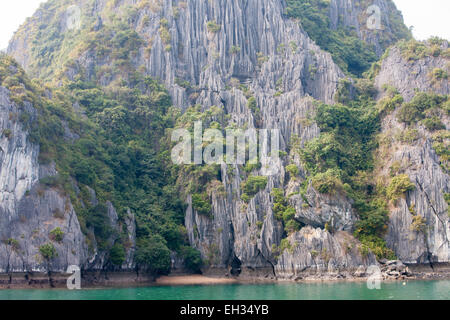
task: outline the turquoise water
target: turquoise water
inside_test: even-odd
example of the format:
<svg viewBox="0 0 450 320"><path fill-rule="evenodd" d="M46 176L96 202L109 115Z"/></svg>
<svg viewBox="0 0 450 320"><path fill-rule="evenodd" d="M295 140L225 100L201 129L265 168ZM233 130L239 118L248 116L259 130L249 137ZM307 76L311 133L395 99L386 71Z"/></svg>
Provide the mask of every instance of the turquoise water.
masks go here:
<svg viewBox="0 0 450 320"><path fill-rule="evenodd" d="M219 285L209 286L158 286L134 288L92 289L73 291L59 289L47 290L38 289L14 290L0 290L0 300L139 300L314 300L318 299L327 300L340 300L344 299L359 300L381 300L424 299L439 300L443 299L450 300L450 280L444 281L409 281L404 284L402 282L382 283L381 290L369 290L365 282L311 283L246 284Z"/></svg>

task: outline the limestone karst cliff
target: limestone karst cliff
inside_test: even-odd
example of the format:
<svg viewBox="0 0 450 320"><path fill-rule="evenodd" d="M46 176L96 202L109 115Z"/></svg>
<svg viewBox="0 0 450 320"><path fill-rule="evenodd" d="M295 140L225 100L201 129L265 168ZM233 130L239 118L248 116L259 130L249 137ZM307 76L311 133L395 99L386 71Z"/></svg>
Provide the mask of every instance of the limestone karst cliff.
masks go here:
<svg viewBox="0 0 450 320"><path fill-rule="evenodd" d="M160 178L151 166L135 169L136 180L114 179L102 184L86 178L78 167L70 191L44 185L45 178L69 169L56 158L45 164L39 163L39 142L31 143L21 122L12 120L9 114L39 114L30 101L21 106L11 100L5 74L0 90L0 117L2 134L0 154L0 234L6 241L0 249L2 271L46 270L46 263L39 251L42 244L53 243L58 255L52 260L52 268L60 271L75 263L86 269L134 269L135 250L159 247L147 238L157 233L171 251L183 256L181 246L170 246L174 238L185 236L191 246L199 251L207 269L224 269L228 272L292 278L305 273L351 273L376 263L375 253L353 235L363 217L347 183L335 184L337 190L322 193L314 182L326 172L318 172L315 181L300 149L320 137L323 130L315 117L321 104L333 105L342 98L343 83L348 83L350 92L362 90L334 60L335 56L319 47L309 36L301 20L285 14L293 1L272 0L154 1L123 1L89 0L72 1L52 0L44 5L17 31L7 51L30 75L50 87L67 90L74 97L64 108L81 121L93 121L105 135L125 132L125 124L138 118L127 118L130 112L151 122L172 114L172 108L152 112L167 101L164 91L149 80L155 80L165 87L175 109L180 111L177 120L131 133L138 136L147 130L162 132L149 140L145 149L133 138L116 137L106 144L124 144L136 154L143 150L163 149L164 130L188 123L195 117L217 123L221 127L280 129L282 159L274 165L277 169L253 195L246 194L243 187L254 177L260 177L264 168L223 164L203 182L190 191L189 174L179 168L174 181L158 183L158 196L167 190L162 185L176 185L178 194L186 204L182 209L184 227L180 225L179 209L167 205L157 209L151 201L141 206L116 194L132 187L139 199L145 199L145 184ZM399 106L392 113L380 115L380 133L393 139L391 148L381 145L368 151L381 154L387 148L388 155L380 156L373 168L358 167L387 182L391 179L389 169L395 162L409 161L397 174L407 174L415 186L394 203L385 204L390 214L383 233L387 245L399 259L409 263L448 262L449 258L448 173L440 165L448 151L448 136L444 140L444 155L435 153L433 133L417 123L418 137L411 145L394 140L402 131L413 130L396 119ZM407 103L414 98L414 89L448 95L448 79L433 79L434 69L448 70L448 43L442 42L439 55L427 55L411 61L401 55L401 47L392 47L366 80L375 84L370 96L370 109L386 97L386 84L396 88ZM386 48L409 35L392 1L332 1L325 7L331 30L350 29L380 57ZM89 150L82 156L95 158L97 150L83 139L87 131L77 121L67 121L62 136L68 144L82 143ZM113 232L97 243L101 231L89 226L89 214L80 213L73 202L80 203L80 210L104 204L102 220ZM373 3L381 8L383 30L366 29L367 7ZM103 160L115 174L131 167L131 157ZM427 232L421 234L410 228L414 219L412 204L417 215L424 216ZM160 227L153 227L166 211L178 212ZM51 230L63 229L64 240L52 241ZM280 206L294 212L286 221L279 217ZM198 194L204 198L207 214L198 209ZM444 130L448 133L448 114L441 113ZM368 181L366 191L372 197L375 183ZM67 21L73 14L81 20L75 26ZM145 109L145 97L150 97L150 109ZM101 172L98 177L110 178L113 174ZM355 181L359 173L353 172L349 180ZM146 161L138 157L140 165L159 160ZM364 101L350 94L357 104ZM108 97L101 103L94 98ZM114 191L103 184L114 184ZM114 256L120 263L109 263ZM14 251L16 240L21 249ZM113 203L120 207L117 213ZM192 175L204 174L199 170Z"/></svg>

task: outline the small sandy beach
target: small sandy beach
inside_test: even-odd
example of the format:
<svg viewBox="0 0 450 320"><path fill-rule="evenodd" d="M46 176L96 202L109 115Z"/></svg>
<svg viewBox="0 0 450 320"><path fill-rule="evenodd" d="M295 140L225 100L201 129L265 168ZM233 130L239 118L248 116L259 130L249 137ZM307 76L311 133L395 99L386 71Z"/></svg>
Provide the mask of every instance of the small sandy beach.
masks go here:
<svg viewBox="0 0 450 320"><path fill-rule="evenodd" d="M157 279L156 282L157 285L202 285L223 284L228 284L237 283L238 281L234 279L220 278L209 277L200 275L188 275L184 276L163 276Z"/></svg>

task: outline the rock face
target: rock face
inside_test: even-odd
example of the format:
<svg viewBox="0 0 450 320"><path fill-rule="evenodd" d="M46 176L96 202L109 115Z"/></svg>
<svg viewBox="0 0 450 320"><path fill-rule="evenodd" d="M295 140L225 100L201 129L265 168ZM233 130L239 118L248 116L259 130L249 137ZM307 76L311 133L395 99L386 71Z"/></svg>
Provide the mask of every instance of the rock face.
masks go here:
<svg viewBox="0 0 450 320"><path fill-rule="evenodd" d="M329 55L315 45L295 21L285 19L285 2L281 0L242 0L168 1L143 2L130 22L144 42L133 59L133 68L164 82L172 97L173 104L183 110L198 103L204 111L216 105L228 115L231 123L239 127L280 129L282 150L287 151L293 136L297 137L301 146L321 133L312 119L315 112L315 100L333 104L338 82L344 75ZM221 165L221 176L224 192L209 191L213 211L210 218L193 210L191 195L187 197L186 226L190 243L199 250L212 268L229 269L233 275L244 271L270 270L274 276L289 278L312 272L337 274L345 269L350 273L376 263L373 254L361 255L358 242L350 235L357 217L348 198L321 195L310 185L304 199L299 195L300 183L307 177L298 159L291 153L300 169L299 181L291 180L284 170L289 161L283 160L273 166L277 173L268 177L267 185L246 204L241 199L241 185L247 174L237 165ZM59 226L68 234L59 249L58 270L75 261L93 269L102 268L105 257L88 251L71 206L64 206L64 219L51 218L54 210L67 201L54 190L46 190L41 197L36 189L39 178L38 149L26 143L26 134L18 126L13 133L13 143L5 138L1 139L2 153L0 187L8 212L0 216L2 230L15 230L4 226L21 225L17 209L24 202L28 217L32 216L32 202L41 209L34 214L39 222L30 222L25 237L36 228L46 233L29 247L31 256L36 254L38 245L47 241L47 229ZM387 44L382 41L382 34L366 30L360 20L363 10L362 1L331 0L330 15L333 29L341 26L354 27L359 37L373 44L380 56ZM307 226L287 238L291 248L276 254L284 235L282 224L274 218L272 188L282 188L296 212L295 219ZM422 153L428 163L417 170L417 179L439 203L437 210L445 209L440 188L448 188L448 177L440 173L431 150L426 148ZM63 70L68 78L73 79L82 72L89 79L96 78L96 70L108 65L110 61L98 59L96 53L86 49L68 66L62 66L56 57L50 62L55 70ZM411 261L423 255L423 247L408 248L403 238L411 222L403 223L405 203L398 213L394 213L387 241L403 259ZM94 31L108 24L110 11L121 12L122 5L136 6L136 1L83 0L78 2L82 11L95 19ZM449 258L442 228L448 230L432 213L424 192L416 190L415 200L418 207L426 207L430 221L434 221L435 231L428 235L431 251L442 261ZM31 45L26 36L29 25L25 25L11 42L8 51L29 71L38 77L32 60ZM60 18L60 34L66 33L65 3L53 1L45 13L40 9L31 20L38 25L44 23L46 14ZM130 212L125 221L132 245L123 268L131 268L136 233L134 218ZM389 14L393 9L391 1L376 0L383 13L383 24L390 33ZM3 126L11 126L7 108L12 108L5 95L0 118ZM114 229L118 226L116 211L109 205L108 216ZM23 167L20 163L28 163L26 173L12 176L8 173ZM254 98L259 112L258 116L248 107L250 96ZM112 76L94 79L106 86L115 80ZM17 268L20 258L3 260ZM389 76L384 66L377 81ZM262 175L263 169L253 170L252 175ZM21 238L18 231L9 236ZM167 34L161 37L162 25ZM438 174L438 183L432 183ZM2 257L8 252L3 248Z"/></svg>
<svg viewBox="0 0 450 320"><path fill-rule="evenodd" d="M389 50L389 55L383 60L380 71L376 79L376 85L380 90L384 84L392 85L400 92L406 101L410 101L415 96L415 89L423 92L432 91L439 94L448 94L450 89L449 83L445 78L441 81L437 81L433 78L432 73L435 68L445 70L448 68L448 59L441 56L436 57L428 56L422 59L407 61L402 55L400 48L396 47ZM441 50L444 51L448 49L448 42L444 41L441 46Z"/></svg>
<svg viewBox="0 0 450 320"><path fill-rule="evenodd" d="M296 194L289 198L296 210L296 219L303 224L323 229L327 226L331 230L341 230L351 232L354 223L358 218L353 209L351 200L346 197L339 194L337 195L331 195L321 194L314 189L310 183L304 196ZM293 194L294 190L298 190L299 186L297 180L294 183L290 182L287 189L287 194ZM293 185L297 185L296 187L292 188Z"/></svg>
<svg viewBox="0 0 450 320"><path fill-rule="evenodd" d="M9 90L0 86L0 132L3 132L0 143L0 272L43 272L48 271L65 272L69 266L74 265L89 269L101 269L105 267L103 260L98 263L96 246L89 252L85 234L82 233L77 216L70 199L62 190L45 186L39 180L57 175L54 164L46 165L41 165L38 160L39 150L38 146L30 142L29 134L18 120L23 112L27 112L32 117L36 116L36 111L30 103L25 102L24 107L20 108L11 100ZM40 248L47 244L52 244L56 251L56 255L49 264L40 253ZM130 212L127 227L129 231L131 243L134 243L135 234L134 217ZM118 229L117 218L114 207L110 204L108 210L112 226ZM130 249L124 267L130 270L133 266L133 256ZM64 233L62 239L53 239L51 232L55 230L60 230ZM94 192L92 201L96 201Z"/></svg>
<svg viewBox="0 0 450 320"><path fill-rule="evenodd" d="M401 30L407 36L410 31L400 22L403 20L401 12L397 9L392 1L380 0L371 1L361 0L350 1L344 0L331 0L329 13L332 29L344 28L354 30L357 36L361 39L374 46L376 54L380 57L389 46L400 40L394 36ZM375 26L377 31L374 30Z"/></svg>
<svg viewBox="0 0 450 320"><path fill-rule="evenodd" d="M65 271L69 265L82 265L87 255L87 248L78 221L76 214L68 198L57 190L47 188L40 186L39 179L55 174L53 167L41 167L38 162L39 147L31 143L28 139L28 134L17 120L11 120L11 117L18 119L22 111L10 99L8 90L0 86L0 131L10 130L8 136L3 135L1 139L0 156L0 235L2 242L0 249L0 272L47 271L47 265L39 253L39 247L49 242L49 233L59 227L64 233L64 239L54 245L59 256L52 261L51 270L58 271ZM25 111L32 115L37 114L31 104L25 103ZM17 243L13 244L9 239Z"/></svg>
<svg viewBox="0 0 450 320"><path fill-rule="evenodd" d="M408 192L407 196L401 199L392 207L389 227L386 239L389 247L393 248L399 259L406 263L448 262L450 258L450 224L448 212L448 205L444 198L445 193L449 193L450 185L450 178L447 171L440 165L441 161L433 147L433 133L429 131L422 125L416 124L411 128L417 130L417 139L413 142L401 142L397 137L408 129L406 125L398 121L396 117L398 110L384 118L382 125L382 133L389 138L388 147L390 151L385 157L381 156L382 160L380 176L388 177L390 168L394 165L400 166L400 173L406 173L415 185L415 190ZM431 71L435 68L445 68L448 59L441 57L430 57L408 62L402 56L400 49L395 47L391 49L389 54L382 63L380 72L375 81L379 91L383 92L382 85L388 84L396 88L403 96L406 101L412 100L416 88L420 91L430 91L440 94L450 94L448 81L444 80L433 83L430 77ZM424 231L415 231L412 225L414 215L418 215L423 218L426 224ZM446 114L442 114L440 119L448 131L450 127L449 119ZM448 48L448 42L443 42L442 49Z"/></svg>
<svg viewBox="0 0 450 320"><path fill-rule="evenodd" d="M358 242L349 233L342 231L338 232L332 235L327 231L310 227L305 227L288 238L290 247L282 253L275 268L278 277L296 279L318 274L323 274L334 275L337 277L350 277L357 276L361 266L377 265L376 257L371 253L363 257L358 250Z"/></svg>

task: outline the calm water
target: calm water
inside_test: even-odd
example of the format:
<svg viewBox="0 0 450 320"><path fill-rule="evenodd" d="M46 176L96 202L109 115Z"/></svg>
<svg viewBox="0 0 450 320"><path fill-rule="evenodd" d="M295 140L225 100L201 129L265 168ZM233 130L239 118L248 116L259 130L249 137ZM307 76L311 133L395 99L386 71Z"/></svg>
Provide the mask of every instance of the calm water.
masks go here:
<svg viewBox="0 0 450 320"><path fill-rule="evenodd" d="M143 288L107 289L89 289L77 291L62 290L58 289L50 290L0 290L0 300L48 300L70 300L74 299L79 300L264 300L268 299L279 300L289 299L294 300L323 299L328 300L351 299L356 300L363 299L368 300L399 299L443 299L450 300L450 281L408 281L404 286L402 282L383 283L380 290L369 290L365 282L357 283L316 283L300 284L294 283L284 284L260 284L256 285L244 284L204 286L168 286L160 287L156 286Z"/></svg>

